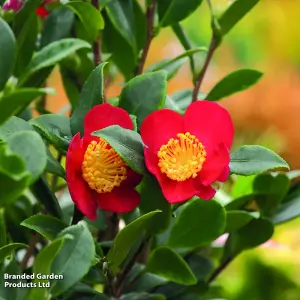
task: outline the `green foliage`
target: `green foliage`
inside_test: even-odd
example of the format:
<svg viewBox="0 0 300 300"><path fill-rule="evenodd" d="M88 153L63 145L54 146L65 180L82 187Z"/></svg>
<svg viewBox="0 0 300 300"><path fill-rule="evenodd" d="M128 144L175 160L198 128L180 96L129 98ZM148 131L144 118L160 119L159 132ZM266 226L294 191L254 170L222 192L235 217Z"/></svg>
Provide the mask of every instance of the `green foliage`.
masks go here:
<svg viewBox="0 0 300 300"><path fill-rule="evenodd" d="M27 245L19 243L13 243L8 245L7 245L0 248L0 263L2 263L4 259L8 256L14 251L19 248L23 248L28 246Z"/></svg>

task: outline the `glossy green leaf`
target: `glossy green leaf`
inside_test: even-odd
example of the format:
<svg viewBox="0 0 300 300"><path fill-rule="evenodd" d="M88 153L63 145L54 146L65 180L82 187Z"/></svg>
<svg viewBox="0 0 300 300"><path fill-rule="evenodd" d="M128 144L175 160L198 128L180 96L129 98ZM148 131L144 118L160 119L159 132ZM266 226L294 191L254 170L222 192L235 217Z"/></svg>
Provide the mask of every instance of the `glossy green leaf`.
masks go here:
<svg viewBox="0 0 300 300"><path fill-rule="evenodd" d="M23 221L20 225L31 229L34 230L42 235L48 239L51 240L55 239L59 233L67 227L67 224L58 219L48 215L38 214L37 214Z"/></svg>
<svg viewBox="0 0 300 300"><path fill-rule="evenodd" d="M136 77L132 79L126 84L121 93L120 98L120 102L119 106L127 111L131 114L137 115L138 128L146 116L155 111L164 107L165 100L166 96L167 86L167 71L156 71L158 72L145 73ZM151 90L151 93L145 93L145 91L148 91Z"/></svg>
<svg viewBox="0 0 300 300"><path fill-rule="evenodd" d="M13 152L17 154L24 160L25 164L26 171L31 174L31 183L35 181L43 172L46 166L47 162L47 157L45 144L41 138L36 132L32 131L20 131L8 137L6 141L9 147Z"/></svg>
<svg viewBox="0 0 300 300"><path fill-rule="evenodd" d="M58 238L63 238L66 236L72 236L73 239L66 239L60 251L54 260L52 267L52 273L63 275L64 280L58 280L52 285L51 289L51 293L53 296L57 296L68 289L81 279L87 273L91 266L95 255L95 247L93 238L87 227L81 223L68 227L59 234Z"/></svg>
<svg viewBox="0 0 300 300"><path fill-rule="evenodd" d="M1 124L7 120L12 116L19 113L25 108L34 100L39 97L46 95L52 91L53 90L47 89L24 88L20 89L18 89L8 94L1 97L0 98L0 124Z"/></svg>
<svg viewBox="0 0 300 300"><path fill-rule="evenodd" d="M250 145L240 147L236 152L231 153L230 164L230 171L234 174L247 176L262 173L266 171L280 168L289 170L289 166L285 160L272 151L262 146Z"/></svg>
<svg viewBox="0 0 300 300"><path fill-rule="evenodd" d="M219 19L218 22L221 28L222 34L224 35L228 33L235 25L237 23L259 2L259 0L235 0L222 15Z"/></svg>
<svg viewBox="0 0 300 300"><path fill-rule="evenodd" d="M132 222L120 231L116 237L114 243L112 247L107 254L107 258L111 264L110 266L113 271L116 272L119 266L125 259L136 242L140 240L145 231L151 226L153 221L153 217L161 211L154 211L140 217Z"/></svg>
<svg viewBox="0 0 300 300"><path fill-rule="evenodd" d="M21 243L12 243L0 248L0 263L2 263L5 259L5 258L11 254L17 249L21 248L25 248L29 246L26 245Z"/></svg>
<svg viewBox="0 0 300 300"><path fill-rule="evenodd" d="M220 236L224 232L226 217L224 208L217 202L213 200L207 201L197 199L191 201L185 206L176 218L170 234L168 245L172 247L183 248L191 248L205 245L211 242ZM203 230L203 226L205 226L205 230Z"/></svg>
<svg viewBox="0 0 300 300"><path fill-rule="evenodd" d="M29 122L42 136L57 148L67 151L71 138L72 140L72 135L70 127L70 118L65 116L54 114L46 114L33 119Z"/></svg>
<svg viewBox="0 0 300 300"><path fill-rule="evenodd" d="M133 293L125 294L119 299L122 300L164 300L167 298L163 295L152 293L153 294L148 293L145 293L141 292L143 293Z"/></svg>
<svg viewBox="0 0 300 300"><path fill-rule="evenodd" d="M232 255L235 255L239 253L244 250L256 247L260 245L269 240L272 236L274 232L274 228L271 222L265 219L254 219L246 225L237 231L231 234L230 238L231 240L231 244L230 246Z"/></svg>
<svg viewBox="0 0 300 300"><path fill-rule="evenodd" d="M33 274L40 274L47 275L51 274L51 267L54 260L57 255L61 249L64 242L63 238L55 240L50 244L43 248L36 258L33 267ZM49 296L48 288L39 286L39 283L46 283L50 280L44 280L35 278L33 282L40 287L31 289L28 296L27 296L26 300L47 299ZM55 275L60 275L59 273Z"/></svg>
<svg viewBox="0 0 300 300"><path fill-rule="evenodd" d="M98 35L100 30L104 29L104 21L101 15L101 14L91 3L78 1L71 1L65 5L69 8L77 15L81 22L85 30L85 33L89 36L92 41L95 41Z"/></svg>
<svg viewBox="0 0 300 300"><path fill-rule="evenodd" d="M171 206L167 201L163 195L160 187L155 177L148 175L149 176L144 176L143 180L140 186L139 191L141 197L141 201L139 207L142 214L144 214L158 209L162 211L162 213L157 215L153 217L153 224L150 228L149 232L153 234L159 233L167 229L170 223L172 215Z"/></svg>
<svg viewBox="0 0 300 300"><path fill-rule="evenodd" d="M61 165L53 156L49 150L47 148L47 163L45 171L51 174L53 174L58 176L64 179L65 179L65 171L63 167Z"/></svg>
<svg viewBox="0 0 300 300"><path fill-rule="evenodd" d="M237 71L236 71L229 74L216 84L208 94L206 98L207 100L216 101L236 93L247 89L251 86L257 83L262 76L264 74L256 70L248 69L242 69Z"/></svg>
<svg viewBox="0 0 300 300"><path fill-rule="evenodd" d="M261 195L256 196L256 202L258 205L263 216L272 216L279 205L288 192L290 187L290 181L288 177L284 174L261 174L255 178L253 185L253 189L254 193Z"/></svg>
<svg viewBox="0 0 300 300"><path fill-rule="evenodd" d="M71 131L73 135L79 132L83 135L84 134L83 129L83 124L85 116L91 108L92 108L96 105L103 103L104 99L104 87L103 68L108 63L103 63L96 67L93 71L88 78L83 87L80 96L77 107L75 109L70 121Z"/></svg>
<svg viewBox="0 0 300 300"><path fill-rule="evenodd" d="M55 217L62 219L63 216L61 208L55 195L52 191L43 177L42 177L36 181L31 188L32 192L36 196L40 203L44 205L47 211Z"/></svg>
<svg viewBox="0 0 300 300"><path fill-rule="evenodd" d="M16 48L15 38L13 33L8 24L1 18L0 19L0 91L2 90L6 82L10 76L12 72L13 69L15 56Z"/></svg>
<svg viewBox="0 0 300 300"><path fill-rule="evenodd" d="M164 277L169 280L183 285L193 285L197 283L197 279L187 264L182 257L181 257L174 251L170 248L166 247L159 247L152 251L149 257L146 268L147 271L158 275Z"/></svg>
<svg viewBox="0 0 300 300"><path fill-rule="evenodd" d="M39 51L35 53L32 59L31 63L29 67L29 72L32 73L36 72L39 70L52 66L56 64L65 58L69 55L80 49L87 49L91 48L90 44L82 40L73 38L66 38L51 43L43 48Z"/></svg>
<svg viewBox="0 0 300 300"><path fill-rule="evenodd" d="M67 7L62 6L57 8L51 12L49 16L45 19L42 30L41 37L41 48L42 48L51 43L55 41L60 40L69 36L71 31L72 26L74 21L74 13Z"/></svg>
<svg viewBox="0 0 300 300"><path fill-rule="evenodd" d="M224 233L225 232L233 232L239 229L247 224L254 218L251 214L244 211L234 210L230 210L232 211L227 211L226 216L226 225Z"/></svg>
<svg viewBox="0 0 300 300"><path fill-rule="evenodd" d="M191 14L199 7L202 2L202 0L189 0L188 2L185 0L158 0L158 11L160 23L160 26L165 27L179 22L183 20L189 16Z"/></svg>
<svg viewBox="0 0 300 300"><path fill-rule="evenodd" d="M125 129L117 125L113 125L105 128L101 130L93 132L92 135L100 137L104 139L123 159L129 167L138 173L143 174L147 173L144 160L144 148L142 140L140 136L137 132L131 130Z"/></svg>

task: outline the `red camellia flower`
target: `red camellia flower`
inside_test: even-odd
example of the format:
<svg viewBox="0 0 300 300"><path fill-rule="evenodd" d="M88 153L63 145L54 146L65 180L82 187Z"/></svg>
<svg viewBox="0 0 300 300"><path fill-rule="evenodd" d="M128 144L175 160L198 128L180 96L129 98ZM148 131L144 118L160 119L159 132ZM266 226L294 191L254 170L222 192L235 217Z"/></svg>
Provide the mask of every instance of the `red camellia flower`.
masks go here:
<svg viewBox="0 0 300 300"><path fill-rule="evenodd" d="M128 113L123 109L106 104L100 104L91 109L87 114L84 120L84 136L80 139L80 133L76 134L71 141L66 158L66 177L71 197L73 201L80 211L90 219L95 220L98 205L101 209L117 213L126 213L132 210L139 205L140 197L138 193L134 188L140 183L142 176L136 173L127 166L122 158L109 145L104 139L90 135L93 132L112 125L118 125L126 129L133 130L133 123Z"/></svg>
<svg viewBox="0 0 300 300"><path fill-rule="evenodd" d="M217 181L224 182L228 179L229 173L229 163L230 161L229 150L232 144L234 131L233 124L229 114L226 110L216 103L207 101L196 101L188 107L183 117L179 114L169 109L164 109L156 111L146 117L141 126L141 134L145 147L144 152L146 165L149 171L156 176L165 197L169 203L175 203L185 201L196 195L201 198L206 200L210 199L214 196L216 191L211 185Z"/></svg>

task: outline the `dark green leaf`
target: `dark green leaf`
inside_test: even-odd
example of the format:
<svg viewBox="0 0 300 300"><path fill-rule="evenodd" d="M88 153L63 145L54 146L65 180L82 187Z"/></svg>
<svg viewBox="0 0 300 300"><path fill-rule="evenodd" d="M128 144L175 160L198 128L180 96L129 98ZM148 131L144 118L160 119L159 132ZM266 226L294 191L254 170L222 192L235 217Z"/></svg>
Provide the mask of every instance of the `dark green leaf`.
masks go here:
<svg viewBox="0 0 300 300"><path fill-rule="evenodd" d="M20 225L29 228L38 232L45 237L50 240L51 240L55 239L58 234L68 226L60 220L48 215L38 214L37 214L23 221Z"/></svg>
<svg viewBox="0 0 300 300"><path fill-rule="evenodd" d="M4 86L11 74L13 69L15 56L16 46L14 34L6 22L1 18L0 19L0 91L2 90Z"/></svg>
<svg viewBox="0 0 300 300"><path fill-rule="evenodd" d="M270 170L281 168L289 170L289 165L279 156L275 153L265 147L253 145L247 145L240 148L235 152L231 153L230 170L232 174L242 175L246 176L258 174Z"/></svg>
<svg viewBox="0 0 300 300"><path fill-rule="evenodd" d="M171 209L171 205L167 201L163 195L160 187L157 181L154 176L147 175L149 176L144 176L143 180L140 187L139 192L141 196L141 202L139 206L141 213L144 214L158 209L162 211L162 213L157 215L158 216L153 217L153 224L150 228L150 231L153 235L161 232L168 228L171 218L172 214Z"/></svg>
<svg viewBox="0 0 300 300"><path fill-rule="evenodd" d="M147 271L158 275L164 277L169 280L183 285L193 285L197 283L197 279L193 273L190 269L187 263L174 251L170 248L166 247L159 247L152 251L149 257L146 268Z"/></svg>
<svg viewBox="0 0 300 300"><path fill-rule="evenodd" d="M165 27L173 24L178 23L186 18L191 14L199 7L202 2L202 0L189 0L188 2L185 0L158 0L158 11L160 22L160 26Z"/></svg>
<svg viewBox="0 0 300 300"><path fill-rule="evenodd" d="M68 289L81 279L85 275L86 275L92 264L93 260L95 256L95 247L92 235L84 224L79 223L79 224L71 226L67 228L60 233L58 237L64 238L66 236L72 236L72 239L66 239L64 243L62 248L56 257L53 263L52 268L52 273L63 275L64 280L58 280L52 285L51 290L51 294L55 296L60 294Z"/></svg>
<svg viewBox="0 0 300 300"><path fill-rule="evenodd" d="M74 135L79 132L83 135L84 134L83 129L83 124L85 116L91 108L92 108L96 105L103 103L104 97L103 91L104 87L103 68L108 63L103 63L96 67L90 75L85 83L81 92L77 107L72 115L70 122L71 130L72 134Z"/></svg>
<svg viewBox="0 0 300 300"><path fill-rule="evenodd" d="M249 204L255 200L255 194L249 194L251 195L242 196L236 199L229 203L225 206L226 210L234 210L243 209Z"/></svg>
<svg viewBox="0 0 300 300"><path fill-rule="evenodd" d="M249 223L254 217L250 214L244 211L234 210L230 210L232 211L227 211L226 216L226 227L224 232L232 232L237 230Z"/></svg>
<svg viewBox="0 0 300 300"><path fill-rule="evenodd" d="M123 295L120 299L121 300L164 300L166 299L164 295L156 294L151 294L145 293L141 292L143 293L131 293Z"/></svg>
<svg viewBox="0 0 300 300"><path fill-rule="evenodd" d="M41 138L36 132L32 131L20 131L8 137L6 141L9 147L13 152L17 154L24 160L25 164L26 171L31 174L31 183L35 181L43 172L46 166L47 162L47 157L45 144Z"/></svg>
<svg viewBox="0 0 300 300"><path fill-rule="evenodd" d="M235 255L246 249L257 247L267 241L272 237L274 230L272 223L265 219L254 219L246 225L237 231L231 234L230 239L231 237L231 254Z"/></svg>
<svg viewBox="0 0 300 300"><path fill-rule="evenodd" d="M248 89L251 86L257 83L260 78L262 77L263 73L255 70L247 69L242 69L231 73L225 77L215 85L209 93L206 98L207 100L216 101L235 93Z"/></svg>
<svg viewBox="0 0 300 300"><path fill-rule="evenodd" d="M120 264L124 261L131 249L134 245L142 236L145 231L151 226L153 221L153 217L161 211L154 211L140 217L132 222L120 231L116 237L114 243L112 247L107 254L107 258L111 264L111 269L116 272Z"/></svg>
<svg viewBox="0 0 300 300"><path fill-rule="evenodd" d="M77 15L81 22L85 30L85 32L89 37L92 41L95 41L98 35L100 30L104 29L104 21L102 17L100 12L90 3L78 1L71 1L66 4L66 6L70 8Z"/></svg>
<svg viewBox="0 0 300 300"><path fill-rule="evenodd" d="M5 246L7 241L6 230L5 216L3 208L0 208L0 247L1 247Z"/></svg>
<svg viewBox="0 0 300 300"><path fill-rule="evenodd" d="M43 248L36 258L33 267L33 274L40 274L47 275L51 274L51 267L54 259L61 249L64 242L63 238L54 241L50 244ZM50 280L43 280L35 278L34 282L40 288L32 288L26 300L47 299L49 296L48 289L39 286L39 283L45 282L46 284ZM55 274L58 275L60 274Z"/></svg>
<svg viewBox="0 0 300 300"><path fill-rule="evenodd" d="M67 151L71 138L72 140L72 135L70 127L70 118L68 117L55 114L46 114L31 120L29 124L33 125L42 136L57 148Z"/></svg>
<svg viewBox="0 0 300 300"><path fill-rule="evenodd" d="M61 6L63 7L59 7L50 13L50 15L46 18L42 29L41 38L41 48L42 48L51 43L58 40L65 38L70 35L70 34L74 19L74 13L67 7Z"/></svg>
<svg viewBox="0 0 300 300"><path fill-rule="evenodd" d="M164 107L165 100L166 96L167 86L167 71L156 71L158 72L146 73L138 76L132 79L126 84L121 93L120 98L120 107L124 109L130 113L137 116L138 128L146 116L155 111ZM151 93L145 93L145 91L151 91Z"/></svg>
<svg viewBox="0 0 300 300"><path fill-rule="evenodd" d="M235 0L223 14L219 19L218 22L221 28L222 34L224 35L228 33L235 25L237 23L259 2L259 0Z"/></svg>
<svg viewBox="0 0 300 300"><path fill-rule="evenodd" d="M26 245L21 243L12 243L0 248L0 263L2 263L6 257L10 255L11 253L17 249L21 248L25 248L29 246Z"/></svg>
<svg viewBox="0 0 300 300"><path fill-rule="evenodd" d="M66 38L53 42L34 54L30 66L29 73L33 73L37 71L54 65L71 54L80 49L87 48L91 48L90 44L82 40L73 38Z"/></svg>
<svg viewBox="0 0 300 300"><path fill-rule="evenodd" d="M4 122L10 117L21 112L28 105L34 100L39 97L42 96L46 95L48 93L52 91L48 89L46 89L24 88L22 89L18 89L4 96L0 97L0 125Z"/></svg>
<svg viewBox="0 0 300 300"><path fill-rule="evenodd" d="M45 68L38 71L34 73L27 76L27 75L19 82L18 86L23 87L39 87L43 86L43 85L48 77L49 77L54 68L54 66L50 66L50 67Z"/></svg>
<svg viewBox="0 0 300 300"><path fill-rule="evenodd" d="M256 202L260 208L261 212L264 216L272 216L275 212L281 202L288 192L290 185L290 181L288 177L284 174L261 174L254 179L253 186L253 192L261 195L256 197Z"/></svg>
<svg viewBox="0 0 300 300"><path fill-rule="evenodd" d="M211 242L221 235L224 232L226 217L224 208L217 202L213 200L207 201L197 199L191 201L184 207L175 220L175 222L171 230L170 236L168 244L173 247L184 248L189 248L202 246Z"/></svg>
<svg viewBox="0 0 300 300"><path fill-rule="evenodd" d="M138 173L142 174L146 174L147 172L144 161L144 150L143 143L140 136L137 132L125 129L117 125L113 125L105 128L101 130L93 132L92 135L100 137L104 139L123 159L129 167Z"/></svg>
<svg viewBox="0 0 300 300"><path fill-rule="evenodd" d="M45 171L51 174L57 175L58 176L64 179L65 179L65 171L63 167L61 165L53 156L49 150L47 148L47 163Z"/></svg>
<svg viewBox="0 0 300 300"><path fill-rule="evenodd" d="M62 219L63 215L57 199L54 193L52 192L45 179L41 177L37 182L35 182L31 188L33 193L41 203L45 206L46 210L50 213L55 217Z"/></svg>

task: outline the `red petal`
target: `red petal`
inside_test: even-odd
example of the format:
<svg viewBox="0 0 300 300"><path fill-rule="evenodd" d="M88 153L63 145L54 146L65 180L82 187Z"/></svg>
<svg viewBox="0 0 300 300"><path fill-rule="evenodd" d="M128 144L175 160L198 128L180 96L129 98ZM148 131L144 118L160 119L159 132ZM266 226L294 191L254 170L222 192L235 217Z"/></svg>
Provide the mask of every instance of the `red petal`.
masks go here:
<svg viewBox="0 0 300 300"><path fill-rule="evenodd" d="M214 197L214 196L216 192L216 190L210 186L204 186L204 184L201 188L198 184L197 187L198 189L199 187L199 190L197 194L198 197L204 200L209 200Z"/></svg>
<svg viewBox="0 0 300 300"><path fill-rule="evenodd" d="M221 175L225 167L228 166L229 162L230 162L230 158L228 150L225 145L226 144L221 144L212 151L211 150L207 152L207 157L205 162L204 162L202 170L198 173L198 176L202 183L202 184L207 186L214 182L218 180L218 179Z"/></svg>
<svg viewBox="0 0 300 300"><path fill-rule="evenodd" d="M140 202L140 196L138 192L132 188L121 187L119 188L114 188L112 192L109 193L97 194L97 199L99 207L103 210L104 210L121 214L130 212L138 206Z"/></svg>
<svg viewBox="0 0 300 300"><path fill-rule="evenodd" d="M82 177L81 167L85 150L83 146L83 141L80 137L79 133L72 138L66 157L66 177L71 198L80 211L90 219L94 221L97 217L97 204L94 198L94 193L89 187Z"/></svg>
<svg viewBox="0 0 300 300"><path fill-rule="evenodd" d="M205 146L210 145L217 145L223 142L229 150L232 144L234 132L233 124L230 116L228 112L218 104L213 102L205 101L196 101L189 106L186 111L184 117L184 123L185 131L189 132L197 136L199 139Z"/></svg>
<svg viewBox="0 0 300 300"><path fill-rule="evenodd" d="M42 6L39 6L36 10L36 14L41 17L45 17L49 15L49 11L41 5Z"/></svg>
<svg viewBox="0 0 300 300"><path fill-rule="evenodd" d="M109 104L101 104L96 106L95 106L89 111L85 117L84 122L84 134L89 135L93 132L104 128L113 125L118 125L123 128L133 130L133 124L131 119L128 113L124 110L120 108L113 106Z"/></svg>
<svg viewBox="0 0 300 300"><path fill-rule="evenodd" d="M170 138L175 138L177 134L183 132L183 119L181 115L169 109L163 109L154 112L145 118L141 126L140 133L141 131L141 136L145 145L147 145L150 149L156 153L162 145L167 143Z"/></svg>
<svg viewBox="0 0 300 300"><path fill-rule="evenodd" d="M217 181L224 182L226 182L228 180L230 172L230 169L228 165L223 169L223 170L221 174L218 178Z"/></svg>
<svg viewBox="0 0 300 300"><path fill-rule="evenodd" d="M125 186L130 187L136 187L142 181L143 175L137 173L132 170L133 169L127 168L127 178L121 185L121 187Z"/></svg>

